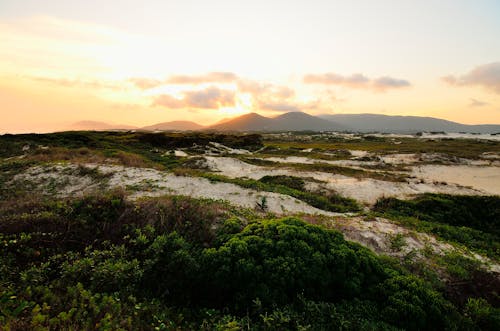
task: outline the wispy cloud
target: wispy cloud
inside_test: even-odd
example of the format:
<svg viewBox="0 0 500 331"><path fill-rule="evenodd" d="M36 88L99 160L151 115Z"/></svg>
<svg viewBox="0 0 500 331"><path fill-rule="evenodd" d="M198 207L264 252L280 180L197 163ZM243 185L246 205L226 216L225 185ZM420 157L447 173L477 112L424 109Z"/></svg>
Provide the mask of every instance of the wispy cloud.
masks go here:
<svg viewBox="0 0 500 331"><path fill-rule="evenodd" d="M495 93L500 94L500 62L494 62L488 64L480 65L476 67L467 73L461 76L449 75L441 78L443 81L451 85L458 86L479 86L485 89Z"/></svg>
<svg viewBox="0 0 500 331"><path fill-rule="evenodd" d="M246 93L251 95L255 105L258 110L262 110L278 112L303 111L307 105L298 102L294 100L296 94L294 90L286 86L277 85L268 83L264 83L251 80L240 79L237 85L239 93Z"/></svg>
<svg viewBox="0 0 500 331"><path fill-rule="evenodd" d="M214 83L226 83L235 81L239 78L237 75L231 72L212 72L202 75L178 75L172 76L166 80L166 84L193 84Z"/></svg>
<svg viewBox="0 0 500 331"><path fill-rule="evenodd" d="M224 107L230 107L235 105L235 91L220 89L213 86L202 90L184 91L181 98L177 98L167 94L158 95L154 100L153 105L157 106L161 106L173 109L186 108L212 109L216 109Z"/></svg>
<svg viewBox="0 0 500 331"><path fill-rule="evenodd" d="M234 73L230 72L210 72L210 73L199 75L174 75L168 78L163 80L153 79L145 77L132 77L127 80L138 88L144 90L155 88L160 86L173 85L195 85L213 83L231 83L236 81L240 78Z"/></svg>
<svg viewBox="0 0 500 331"><path fill-rule="evenodd" d="M472 98L470 98L470 102L469 107L481 107L489 105L489 103L485 102Z"/></svg>
<svg viewBox="0 0 500 331"><path fill-rule="evenodd" d="M308 74L304 76L304 82L310 84L340 85L355 88L367 88L371 80L365 76L361 74L354 74L350 76L343 76L338 74L332 73L326 73L324 74Z"/></svg>
<svg viewBox="0 0 500 331"><path fill-rule="evenodd" d="M95 80L72 79L62 78L40 77L29 77L29 79L39 82L63 87L76 88L102 89L119 89L120 85L107 82Z"/></svg>
<svg viewBox="0 0 500 331"><path fill-rule="evenodd" d="M390 89L402 88L412 86L409 81L402 79L398 79L387 76L383 76L375 79L371 79L362 74L358 73L349 76L345 76L335 73L327 73L323 74L306 74L303 79L304 83L309 84L339 85L350 88L363 89L369 89L377 91L384 91Z"/></svg>
<svg viewBox="0 0 500 331"><path fill-rule="evenodd" d="M408 87L411 85L410 84L407 80L399 79L392 78L392 77L391 77L386 76L375 79L372 84L373 88L377 90L382 90L382 91L387 89L398 88Z"/></svg>
<svg viewBox="0 0 500 331"><path fill-rule="evenodd" d="M133 77L128 79L128 81L140 89L145 90L157 87L163 85L164 83L160 80L148 78L137 77Z"/></svg>

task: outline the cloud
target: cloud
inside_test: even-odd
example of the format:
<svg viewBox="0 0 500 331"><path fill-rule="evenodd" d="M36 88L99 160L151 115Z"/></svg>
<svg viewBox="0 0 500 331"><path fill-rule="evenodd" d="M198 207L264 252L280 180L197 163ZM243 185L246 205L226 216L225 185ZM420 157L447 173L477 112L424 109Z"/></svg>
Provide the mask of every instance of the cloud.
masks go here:
<svg viewBox="0 0 500 331"><path fill-rule="evenodd" d="M269 83L264 83L246 79L239 79L237 82L237 88L239 93L245 93L250 94L253 100L253 103L257 109L280 112L301 111L303 105L294 101L295 91L287 86L277 85Z"/></svg>
<svg viewBox="0 0 500 331"><path fill-rule="evenodd" d="M345 76L334 73L327 73L323 74L306 74L303 79L304 83L309 84L338 85L351 88L364 89L369 89L377 91L384 91L390 89L402 88L411 86L410 82L406 80L393 78L388 76L383 76L375 79L371 79L362 74L358 73L349 76Z"/></svg>
<svg viewBox="0 0 500 331"><path fill-rule="evenodd" d="M212 72L202 75L178 75L172 76L168 79L166 81L167 84L191 84L214 83L224 83L233 82L237 80L238 76L231 72Z"/></svg>
<svg viewBox="0 0 500 331"><path fill-rule="evenodd" d="M500 94L500 62L495 62L487 64L481 65L476 67L467 73L463 75L459 76L449 75L441 78L443 81L451 85L458 86L479 86L485 89L495 93Z"/></svg>
<svg viewBox="0 0 500 331"><path fill-rule="evenodd" d="M190 91L184 93L185 99L191 107L200 108L204 108L208 109L217 108L228 106L234 106L235 102L235 92L227 90L220 89L216 87L210 87L200 91Z"/></svg>
<svg viewBox="0 0 500 331"><path fill-rule="evenodd" d="M485 102L472 98L470 98L471 102L470 101L469 107L481 107L489 105L489 103Z"/></svg>
<svg viewBox="0 0 500 331"><path fill-rule="evenodd" d="M197 85L195 84L214 83L230 83L238 80L238 76L236 74L229 72L211 72L206 74L200 75L176 75L172 76L165 80L161 80L153 79L145 77L133 77L128 79L128 81L140 89L145 90L165 85L179 85L190 84Z"/></svg>
<svg viewBox="0 0 500 331"><path fill-rule="evenodd" d="M182 108L187 106L184 101L183 99L178 99L170 95L164 94L156 96L156 97L153 103L154 106L162 106L167 108L174 109Z"/></svg>
<svg viewBox="0 0 500 331"><path fill-rule="evenodd" d="M129 78L128 81L129 82L133 84L137 87L143 90L154 88L163 85L163 82L159 80L154 79L137 77L132 77L134 78Z"/></svg>
<svg viewBox="0 0 500 331"><path fill-rule="evenodd" d="M394 88L410 87L408 86L412 85L406 80L392 78L392 77L385 76L374 80L372 84L374 89L380 90L383 91L387 89Z"/></svg>
<svg viewBox="0 0 500 331"><path fill-rule="evenodd" d="M283 112L297 112L302 110L296 105L285 103L261 103L259 107L259 108L263 110L267 110Z"/></svg>
<svg viewBox="0 0 500 331"><path fill-rule="evenodd" d="M365 76L361 74L354 74L350 76L343 76L338 74L332 73L327 73L323 74L309 74L304 76L304 82L310 84L340 85L342 85L354 88L364 88L369 84L370 80Z"/></svg>
<svg viewBox="0 0 500 331"><path fill-rule="evenodd" d="M38 77L27 77L30 79L35 81L64 87L73 88L77 87L80 88L103 89L119 89L119 86L114 84L109 83L96 80L88 80L74 79L60 78Z"/></svg>
<svg viewBox="0 0 500 331"><path fill-rule="evenodd" d="M187 108L210 109L216 109L224 107L230 107L235 105L235 92L233 91L221 89L212 86L202 90L186 91L182 93L182 98L176 98L170 95L165 94L157 96L152 105L159 106L163 106L172 109Z"/></svg>

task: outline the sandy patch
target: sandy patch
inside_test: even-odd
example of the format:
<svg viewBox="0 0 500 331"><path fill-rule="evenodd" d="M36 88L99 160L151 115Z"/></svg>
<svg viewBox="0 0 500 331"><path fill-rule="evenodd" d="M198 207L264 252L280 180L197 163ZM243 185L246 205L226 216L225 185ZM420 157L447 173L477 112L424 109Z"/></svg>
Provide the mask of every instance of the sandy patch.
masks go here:
<svg viewBox="0 0 500 331"><path fill-rule="evenodd" d="M187 153L181 150L175 150L174 153L175 156L178 157L187 157L188 155Z"/></svg>
<svg viewBox="0 0 500 331"><path fill-rule="evenodd" d="M419 157L415 154L411 153L413 154L391 154L379 156L380 159L384 162L390 164L408 164L415 163L419 161Z"/></svg>
<svg viewBox="0 0 500 331"><path fill-rule="evenodd" d="M262 158L262 160L265 160L282 163L296 163L305 164L322 163L355 168L360 169L362 165L376 165L381 162L371 161L347 160L331 160L313 159L305 157L291 156L287 157L274 157Z"/></svg>
<svg viewBox="0 0 500 331"><path fill-rule="evenodd" d="M435 138L438 139L446 138L453 139L468 139L487 140L491 140L500 141L500 135L486 134L481 134L459 133L449 133L437 134L425 133L425 132L418 138L431 139Z"/></svg>
<svg viewBox="0 0 500 331"><path fill-rule="evenodd" d="M368 221L360 217L351 217L333 220L334 226L342 232L347 240L357 242L367 247L380 254L385 254L401 258L413 251L419 252L425 249L431 249L434 254L443 255L449 252L458 252L461 254L480 261L486 269L493 272L500 273L500 265L495 263L490 259L484 256L459 249L447 243L438 240L429 234L412 231L383 218L375 218L374 220ZM396 235L402 235L404 239L404 244L398 249L391 248L391 242Z"/></svg>
<svg viewBox="0 0 500 331"><path fill-rule="evenodd" d="M233 158L225 157L206 157L208 167L213 171L217 171L226 176L233 178L238 178L245 177L255 179L259 179L266 175L276 176L277 175L285 175L306 178L313 178L325 184L319 184L309 183L309 188L319 188L324 187L328 189L339 193L344 196L352 198L365 204L372 204L382 197L394 197L405 198L416 194L427 193L468 194L474 195L485 194L481 191L452 184L445 185L438 183L434 183L434 179L427 182L419 180L404 182L390 182L367 178L359 179L342 175L323 172L300 171L287 169L274 169L271 167L264 167L249 164Z"/></svg>
<svg viewBox="0 0 500 331"><path fill-rule="evenodd" d="M456 184L457 185L468 186L475 189L480 190L487 194L500 195L500 167L489 167L458 165L454 166L434 165L420 165L413 168L412 175L427 181L437 181Z"/></svg>
<svg viewBox="0 0 500 331"><path fill-rule="evenodd" d="M218 151L227 153L228 154L251 154L251 152L247 150L243 149L237 149L231 148L222 144L215 142L211 142L208 144L216 148Z"/></svg>
<svg viewBox="0 0 500 331"><path fill-rule="evenodd" d="M369 152L361 150L349 150L349 151L353 157L364 157L369 155Z"/></svg>
<svg viewBox="0 0 500 331"><path fill-rule="evenodd" d="M59 165L34 167L21 174L14 176L13 181L27 181L36 185L38 189L55 194L57 196L80 196L98 189L99 185L89 176L83 176L75 174L75 172L78 166L69 164L70 165Z"/></svg>
<svg viewBox="0 0 500 331"><path fill-rule="evenodd" d="M339 193L344 196L353 198L365 204L370 205L375 203L379 198L386 197L408 198L415 195L425 193L436 193L470 195L479 195L484 193L477 190L462 187L455 185L445 185L437 183L403 182L391 182L372 179L359 179L342 176L336 176L328 181L326 187Z"/></svg>
<svg viewBox="0 0 500 331"><path fill-rule="evenodd" d="M81 177L65 174L75 169L76 165L58 165L50 167L33 167L15 177L20 180L29 180L37 184L44 191L55 179L59 179L58 185L52 185L55 192L47 192L62 196L78 196L84 193L96 190L105 184L107 188L122 187L134 190L130 197L133 199L145 196L158 196L166 194L186 195L198 198L207 198L227 201L234 205L249 208L255 208L257 204L262 202L262 197L266 198L267 211L278 214L295 214L299 213L312 214L320 214L330 216L336 216L345 214L329 212L318 209L290 196L271 192L262 192L244 188L230 183L213 183L204 178L176 176L170 173L160 171L153 169L128 167L109 165L98 166L100 172L111 174L110 178L104 183L98 183L86 176ZM86 167L93 168L98 165L87 164Z"/></svg>

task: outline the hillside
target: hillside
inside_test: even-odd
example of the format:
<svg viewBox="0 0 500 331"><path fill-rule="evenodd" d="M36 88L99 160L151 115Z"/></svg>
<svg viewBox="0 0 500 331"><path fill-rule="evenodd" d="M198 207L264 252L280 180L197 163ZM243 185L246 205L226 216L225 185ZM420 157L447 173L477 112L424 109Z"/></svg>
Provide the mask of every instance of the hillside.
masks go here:
<svg viewBox="0 0 500 331"><path fill-rule="evenodd" d="M269 118L255 113L246 114L209 127L210 130L231 131L325 131L329 130L333 131L340 130L345 130L346 128L331 121L312 116L302 112L289 112L273 118Z"/></svg>
<svg viewBox="0 0 500 331"><path fill-rule="evenodd" d="M0 135L0 330L393 330L500 330L498 290L500 286L500 202L499 191L500 142L457 139L398 138L361 135L355 139L335 133L310 134L311 140L303 139L307 133L285 135L229 134L202 132L178 133L78 131L47 134ZM300 114L285 114L281 120L311 120Z"/></svg>
<svg viewBox="0 0 500 331"><path fill-rule="evenodd" d="M319 115L320 118L336 122L353 130L359 132L375 132L398 133L415 133L425 131L459 132L482 133L495 133L500 132L500 125L467 125L441 119L430 117L408 116L393 116L374 114L335 114L333 115Z"/></svg>
<svg viewBox="0 0 500 331"><path fill-rule="evenodd" d="M67 129L76 131L85 130L101 131L114 130L127 130L136 129L137 127L129 125L117 124L113 124L104 122L87 120L83 121L76 122L70 125Z"/></svg>
<svg viewBox="0 0 500 331"><path fill-rule="evenodd" d="M141 130L156 131L192 131L199 130L205 127L192 121L170 121L168 122L164 122L142 127Z"/></svg>

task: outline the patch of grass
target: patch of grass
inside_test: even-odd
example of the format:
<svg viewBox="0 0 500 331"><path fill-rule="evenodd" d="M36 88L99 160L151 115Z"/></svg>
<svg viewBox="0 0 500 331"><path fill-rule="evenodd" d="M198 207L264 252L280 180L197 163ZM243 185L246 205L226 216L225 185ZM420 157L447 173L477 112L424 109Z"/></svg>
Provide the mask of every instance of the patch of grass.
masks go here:
<svg viewBox="0 0 500 331"><path fill-rule="evenodd" d="M323 210L335 212L356 212L361 210L361 208L355 200L341 196L337 194L331 193L327 195L323 195L305 191L303 191L281 184L272 184L268 182L267 183L259 180L238 178L230 178L222 175L210 173L199 172L193 173L192 171L191 175L195 175L206 178L214 182L222 182L231 183L243 187L261 191L265 191L278 193L291 196L310 204L312 206ZM295 181L293 185L297 185Z"/></svg>
<svg viewBox="0 0 500 331"><path fill-rule="evenodd" d="M127 185L126 188L127 191L152 191L159 190L161 187L154 181L150 179L145 179L140 182L136 184L132 185Z"/></svg>
<svg viewBox="0 0 500 331"><path fill-rule="evenodd" d="M405 236L401 233L400 233L390 236L389 241L390 245L390 249L394 251L401 251L404 246L406 246L406 240Z"/></svg>
<svg viewBox="0 0 500 331"><path fill-rule="evenodd" d="M12 198L19 198L23 196L31 193L32 185L23 181L14 181L15 176L21 173L36 163L30 160L20 159L13 160L0 161L0 206L3 201L6 201Z"/></svg>
<svg viewBox="0 0 500 331"><path fill-rule="evenodd" d="M303 179L299 177L280 175L276 176L265 176L259 179L259 181L260 181L267 184L276 185L280 185L288 187L292 189L299 190L304 190L304 187L305 183Z"/></svg>
<svg viewBox="0 0 500 331"><path fill-rule="evenodd" d="M500 196L473 196L457 195L435 194L422 194L411 200L401 200L394 198L387 198L379 199L374 206L375 211L390 213L396 215L415 217L422 220L458 226L465 226L495 235L500 237Z"/></svg>
<svg viewBox="0 0 500 331"><path fill-rule="evenodd" d="M361 169L357 169L349 167L334 165L326 163L317 162L309 164L303 163L285 163L266 160L261 160L253 158L248 158L242 157L241 160L248 163L256 165L273 167L274 168L287 168L302 171L322 172L334 174L338 174L350 177L359 178L371 178L385 181L400 182L404 182L408 179L404 175L387 172L377 171L366 171Z"/></svg>
<svg viewBox="0 0 500 331"><path fill-rule="evenodd" d="M422 232L430 233L448 242L461 244L472 250L490 257L498 261L500 257L499 215L500 207L500 197L490 196L455 196L440 194L424 194L412 200L400 200L393 198L382 198L374 205L373 209L380 216L391 219L404 226Z"/></svg>
<svg viewBox="0 0 500 331"><path fill-rule="evenodd" d="M381 137L359 136L358 139L347 139L336 137L329 138L327 135L313 135L311 141L304 141L282 140L265 135L264 146L273 146L285 150L293 148L298 149L305 149L312 148L318 150L360 150L382 154L399 153L440 153L452 156L471 159L476 159L485 152L500 152L500 142L496 141L465 139L432 139L410 138L398 138L399 144L395 145L392 138Z"/></svg>
<svg viewBox="0 0 500 331"><path fill-rule="evenodd" d="M79 164L75 170L75 175L80 176L87 176L97 181L102 181L108 179L114 175L110 172L106 173L100 171L98 166L94 167L84 166L86 165L84 165Z"/></svg>
<svg viewBox="0 0 500 331"><path fill-rule="evenodd" d="M406 176L401 175L392 173L375 171L366 171L364 170L341 166L324 163L313 163L311 164L293 163L282 164L284 165L297 170L304 171L316 171L342 175L350 177L359 178L369 178L386 181L401 182L406 182Z"/></svg>
<svg viewBox="0 0 500 331"><path fill-rule="evenodd" d="M438 263L442 265L446 268L448 274L457 280L464 281L472 279L472 274L480 269L481 263L478 261L455 252L447 252L444 256L440 257Z"/></svg>

